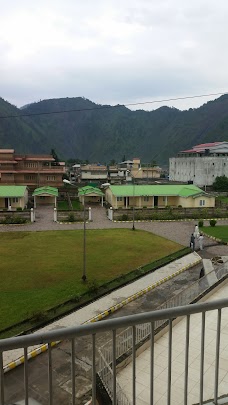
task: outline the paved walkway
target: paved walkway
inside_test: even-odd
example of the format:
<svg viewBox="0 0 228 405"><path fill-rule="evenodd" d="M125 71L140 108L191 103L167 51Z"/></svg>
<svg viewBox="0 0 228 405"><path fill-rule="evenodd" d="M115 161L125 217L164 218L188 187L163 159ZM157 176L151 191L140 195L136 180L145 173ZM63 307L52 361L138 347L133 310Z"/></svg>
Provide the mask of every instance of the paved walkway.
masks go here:
<svg viewBox="0 0 228 405"><path fill-rule="evenodd" d="M196 221L192 220L192 221L174 221L170 222L168 221L161 222L157 221L151 222L135 222L135 228L151 232L181 244L185 246L189 246L190 236L194 229ZM53 207L44 206L42 207L38 207L36 211L36 222L34 223L21 226L15 226L11 225L5 226L0 226L0 232L27 231L31 232L35 231L62 230L83 229L83 223L61 224L53 222ZM99 206L92 207L92 222L86 224L86 229L99 229L122 228L132 228L132 222L113 222L108 219L106 215L106 209ZM204 241L205 246L210 246L215 244L215 242L205 236ZM228 225L228 219L224 220L219 220L219 224L223 225L224 224ZM205 221L206 226L209 221ZM222 254L228 254L228 246L227 248L227 253Z"/></svg>
<svg viewBox="0 0 228 405"><path fill-rule="evenodd" d="M185 365L185 350L186 319L182 319L172 330L172 368L171 397L171 405L182 405L184 401ZM200 382L199 384L201 354L201 330L202 314L193 314L191 320L189 349L188 386L188 404L199 403ZM215 370L216 348L217 318L217 311L210 311L206 313L205 336L205 343L203 379L204 389L204 401L213 398L214 392ZM167 405L167 376L168 354L169 337L168 332L155 342L154 349L154 405ZM151 382L150 375L150 347L139 355L136 360L136 387L137 405L148 405L150 402L150 386ZM226 307L222 312L220 343L220 355L218 385L218 396L227 395L228 379L228 341L227 337L228 319L228 310ZM120 384L130 400L132 397L132 362L119 372L117 377ZM228 280L221 288L206 300L208 302L228 297Z"/></svg>

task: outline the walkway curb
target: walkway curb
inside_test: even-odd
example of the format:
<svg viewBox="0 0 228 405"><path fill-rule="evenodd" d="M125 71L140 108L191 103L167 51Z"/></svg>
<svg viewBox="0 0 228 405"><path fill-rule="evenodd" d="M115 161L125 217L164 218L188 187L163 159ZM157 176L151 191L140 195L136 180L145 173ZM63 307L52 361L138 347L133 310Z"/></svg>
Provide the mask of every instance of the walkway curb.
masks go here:
<svg viewBox="0 0 228 405"><path fill-rule="evenodd" d="M203 261L200 256L196 261L190 263L179 270L168 276L154 283L125 299L121 302L111 307L90 319L82 323L82 325L100 321L112 313L116 312L119 309L150 291L167 281L177 276L185 271L190 268L198 264ZM16 360L9 363L3 367L3 372L6 373L11 370L24 363L25 361L25 356L22 356ZM27 354L27 360L29 360L48 350L49 344L45 344L33 350ZM62 341L50 342L51 347L54 347Z"/></svg>
<svg viewBox="0 0 228 405"><path fill-rule="evenodd" d="M163 222L186 222L199 221L199 218L188 218L184 219L160 219L142 220L134 220L135 223L140 223ZM226 220L228 219L227 217L225 218L202 218L203 221L209 221L213 219L216 219L217 221L222 220ZM134 221L132 220L128 220L124 221L118 220L114 220L111 222L116 223L131 223Z"/></svg>
<svg viewBox="0 0 228 405"><path fill-rule="evenodd" d="M206 233L202 231L200 232L209 239L213 240L219 243L222 243L224 245L228 245L228 242L224 242L223 240L212 236L207 234L208 233Z"/></svg>

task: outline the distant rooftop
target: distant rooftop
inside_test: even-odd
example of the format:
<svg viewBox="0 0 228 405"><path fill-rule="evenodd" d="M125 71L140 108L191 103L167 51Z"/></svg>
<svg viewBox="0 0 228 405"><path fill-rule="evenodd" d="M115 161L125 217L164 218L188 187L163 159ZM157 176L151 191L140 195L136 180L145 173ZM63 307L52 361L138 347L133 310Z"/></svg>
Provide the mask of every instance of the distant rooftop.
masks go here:
<svg viewBox="0 0 228 405"><path fill-rule="evenodd" d="M8 185L4 185L0 186L0 197L5 198L3 197L8 198L6 197L10 198L10 197L14 198L19 197L23 197L25 193L27 187L26 186Z"/></svg>
<svg viewBox="0 0 228 405"><path fill-rule="evenodd" d="M175 185L166 184L162 185L114 185L110 186L111 192L112 190L113 195L118 196L150 196L154 195L159 196L167 196L165 195L186 197L201 195L206 193L196 186L192 184L190 185L183 185L185 184Z"/></svg>
<svg viewBox="0 0 228 405"><path fill-rule="evenodd" d="M193 146L192 149L184 150L180 151L180 153L198 153L203 152L207 149L211 150L210 149L215 147L219 145L227 144L228 143L224 141L222 142L217 142L201 144Z"/></svg>

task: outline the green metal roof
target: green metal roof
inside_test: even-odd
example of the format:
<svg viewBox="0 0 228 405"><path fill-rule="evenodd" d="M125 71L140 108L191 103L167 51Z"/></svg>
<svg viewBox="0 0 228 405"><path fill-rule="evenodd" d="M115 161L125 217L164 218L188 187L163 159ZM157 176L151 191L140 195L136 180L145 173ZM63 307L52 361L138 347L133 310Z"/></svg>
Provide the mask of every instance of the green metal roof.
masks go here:
<svg viewBox="0 0 228 405"><path fill-rule="evenodd" d="M4 198L11 197L23 197L25 193L27 187L26 186L8 185L2 185L4 186L0 186L0 197Z"/></svg>
<svg viewBox="0 0 228 405"><path fill-rule="evenodd" d="M57 198L58 194L58 189L50 186L43 186L45 187L36 188L34 191L32 195L34 196L38 196L44 194L48 194L52 196L56 196Z"/></svg>
<svg viewBox="0 0 228 405"><path fill-rule="evenodd" d="M92 194L96 194L100 196L104 196L104 193L98 188L91 186L84 186L86 187L82 187L78 189L78 195L85 195Z"/></svg>
<svg viewBox="0 0 228 405"><path fill-rule="evenodd" d="M205 195L206 193L201 190L201 189L194 185L173 185L165 184L163 185L114 185L109 187L114 195L119 197L137 196L174 196L187 197L199 195Z"/></svg>

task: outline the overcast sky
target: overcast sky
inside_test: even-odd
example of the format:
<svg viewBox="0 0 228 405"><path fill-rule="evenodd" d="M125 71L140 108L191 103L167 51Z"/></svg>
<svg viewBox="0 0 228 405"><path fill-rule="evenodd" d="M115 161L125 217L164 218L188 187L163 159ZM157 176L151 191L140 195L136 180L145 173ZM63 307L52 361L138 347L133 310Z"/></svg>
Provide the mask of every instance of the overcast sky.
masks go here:
<svg viewBox="0 0 228 405"><path fill-rule="evenodd" d="M123 104L213 93L224 93L228 91L228 54L227 49L228 27L228 0L64 0L0 0L1 7L0 20L0 96L19 107L30 102L51 98L83 96L97 103L104 104ZM184 101L139 106L136 108L153 109L166 104L182 109L199 106L216 96Z"/></svg>

